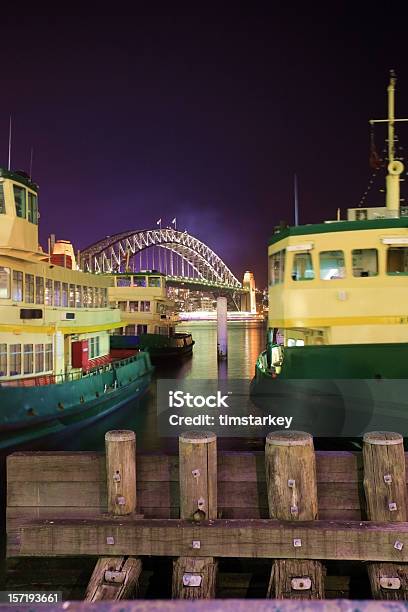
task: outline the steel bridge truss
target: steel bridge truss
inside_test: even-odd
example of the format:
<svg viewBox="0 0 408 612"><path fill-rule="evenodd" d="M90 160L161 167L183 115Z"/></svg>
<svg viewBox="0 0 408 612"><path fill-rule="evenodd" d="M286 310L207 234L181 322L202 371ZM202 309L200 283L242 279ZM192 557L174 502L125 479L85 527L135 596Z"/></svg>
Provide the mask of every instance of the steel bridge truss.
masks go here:
<svg viewBox="0 0 408 612"><path fill-rule="evenodd" d="M205 244L185 231L181 232L172 228L157 229L125 232L109 236L85 249L81 254L81 268L91 272L104 273L119 272L123 270L123 264L144 250L153 247L159 247L175 253L181 260L182 276L190 277L190 272L196 278L208 283L213 283L231 288L241 288L241 284L224 262Z"/></svg>

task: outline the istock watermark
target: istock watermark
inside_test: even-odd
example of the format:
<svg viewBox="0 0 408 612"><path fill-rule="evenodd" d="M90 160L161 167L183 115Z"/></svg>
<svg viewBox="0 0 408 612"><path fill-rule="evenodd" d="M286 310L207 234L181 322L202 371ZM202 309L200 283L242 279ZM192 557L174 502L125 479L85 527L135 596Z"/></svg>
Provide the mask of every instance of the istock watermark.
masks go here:
<svg viewBox="0 0 408 612"><path fill-rule="evenodd" d="M307 431L316 437L360 437L367 431L378 429L397 431L408 437L408 380L317 380L312 379L286 380L269 380L262 384L243 379L218 380L182 379L158 379L157 384L157 410L159 435L166 437L178 436L188 428L213 430L218 436L233 437L263 437L271 431L278 429Z"/></svg>

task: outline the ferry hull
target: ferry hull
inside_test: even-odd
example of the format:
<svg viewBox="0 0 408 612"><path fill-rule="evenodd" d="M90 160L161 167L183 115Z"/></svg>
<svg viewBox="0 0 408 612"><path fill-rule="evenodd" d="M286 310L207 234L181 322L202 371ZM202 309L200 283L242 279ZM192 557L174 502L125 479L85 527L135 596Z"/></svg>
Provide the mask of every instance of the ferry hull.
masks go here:
<svg viewBox="0 0 408 612"><path fill-rule="evenodd" d="M124 361L111 368L102 369L98 373L67 382L34 387L22 387L0 386L1 419L0 424L0 449L18 446L49 435L56 434L75 426L80 426L104 416L145 392L150 384L153 369L148 355L142 354Z"/></svg>
<svg viewBox="0 0 408 612"><path fill-rule="evenodd" d="M281 414L293 417L292 429L305 430L317 437L340 438L346 439L359 438L367 431L380 429L398 431L408 438L408 344L378 344L374 345L351 345L315 347L296 347L291 351L285 347L284 363L280 374L274 376L267 366L266 350L258 359L254 378L251 384L251 395L253 402L265 412ZM309 359L311 355L315 356L314 360ZM293 355L287 360L289 352Z"/></svg>

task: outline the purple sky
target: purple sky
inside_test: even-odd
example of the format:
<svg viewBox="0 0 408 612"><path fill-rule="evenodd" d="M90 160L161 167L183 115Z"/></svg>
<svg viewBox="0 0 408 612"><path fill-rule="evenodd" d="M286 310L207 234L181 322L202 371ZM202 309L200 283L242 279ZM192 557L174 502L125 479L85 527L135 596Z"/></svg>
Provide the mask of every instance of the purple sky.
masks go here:
<svg viewBox="0 0 408 612"><path fill-rule="evenodd" d="M3 11L1 28L0 165L7 165L8 117L12 112L14 124L12 166L28 170L31 145L34 149L33 179L40 184L41 238L45 244L48 233L72 240L80 249L104 236L128 229L152 228L159 217L168 223L176 215L180 229L186 229L214 249L240 279L245 269L253 269L260 287L266 280L266 244L273 227L281 220L293 221L293 174L298 173L301 223L335 217L337 207L357 206L371 176L368 164L369 118L385 116L388 70L394 67L398 74L397 113L408 117L408 79L405 22L397 16L391 26L383 28L388 16L371 3L369 12L361 16L341 8L346 4L333 2L327 12L312 13L311 2L305 11L282 8L273 12L246 13L234 8L225 12L138 14L51 16L11 15ZM408 140L408 127L400 130L402 144ZM384 133L380 128L377 141L382 145ZM369 203L381 203L380 194ZM398 14L398 3L392 7L394 16Z"/></svg>

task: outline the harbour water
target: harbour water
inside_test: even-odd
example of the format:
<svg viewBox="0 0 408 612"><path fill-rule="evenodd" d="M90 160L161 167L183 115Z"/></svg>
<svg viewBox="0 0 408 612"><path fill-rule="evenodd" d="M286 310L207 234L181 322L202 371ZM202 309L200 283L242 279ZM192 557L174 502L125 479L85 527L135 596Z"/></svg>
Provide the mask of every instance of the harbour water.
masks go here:
<svg viewBox="0 0 408 612"><path fill-rule="evenodd" d="M228 361L217 364L217 331L215 322L191 323L180 325L179 331L191 331L196 342L192 357L180 363L168 364L156 369L149 391L145 396L92 425L71 434L67 432L63 436L33 443L23 450L62 451L103 451L105 432L112 429L130 429L136 431L138 452L177 452L178 438L162 438L158 435L156 420L156 381L160 378L192 378L199 379L236 378L251 379L253 375L257 357L265 345L266 326L258 322L234 322L228 324ZM1 490L1 510L2 545L1 582L5 580L8 588L14 586L13 578L6 574L5 553L5 509L6 503L5 454L1 458L2 485ZM260 449L264 441L235 438L219 440L219 448L231 448L235 450ZM29 588L36 575L35 561L24 579L17 577L19 588ZM48 571L53 572L56 563L52 561ZM27 561L23 566L27 569Z"/></svg>

